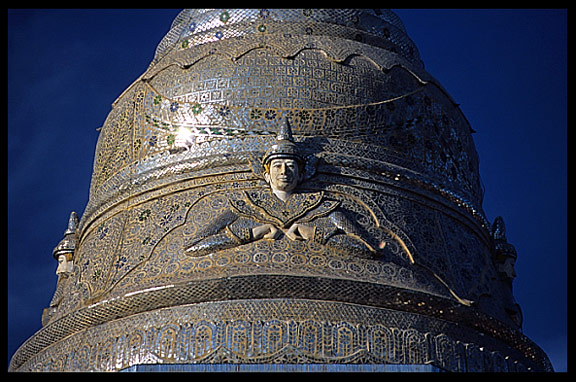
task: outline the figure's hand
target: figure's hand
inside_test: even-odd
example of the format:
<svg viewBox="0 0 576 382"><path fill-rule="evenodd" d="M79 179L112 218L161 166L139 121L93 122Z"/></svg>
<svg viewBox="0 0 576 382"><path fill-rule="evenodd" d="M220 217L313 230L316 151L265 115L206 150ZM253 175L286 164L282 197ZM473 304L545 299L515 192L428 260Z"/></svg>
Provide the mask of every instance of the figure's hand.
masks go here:
<svg viewBox="0 0 576 382"><path fill-rule="evenodd" d="M293 224L288 230L285 235L292 240L300 240L300 241L313 239L315 229L316 228L300 224Z"/></svg>
<svg viewBox="0 0 576 382"><path fill-rule="evenodd" d="M254 240L258 240L263 238L266 239L275 239L278 233L278 229L274 226L270 224L265 224L256 227L252 229L252 235Z"/></svg>

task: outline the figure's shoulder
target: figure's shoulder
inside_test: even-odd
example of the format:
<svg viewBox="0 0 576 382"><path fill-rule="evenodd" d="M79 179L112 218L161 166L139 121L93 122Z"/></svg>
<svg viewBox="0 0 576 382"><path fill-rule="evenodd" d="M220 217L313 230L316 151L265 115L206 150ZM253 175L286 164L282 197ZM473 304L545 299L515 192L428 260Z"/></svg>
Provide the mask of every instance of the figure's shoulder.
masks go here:
<svg viewBox="0 0 576 382"><path fill-rule="evenodd" d="M301 209L301 215L304 216L305 220L312 220L318 217L327 216L336 210L340 206L340 201L326 197L325 191L308 192L310 191L305 191L292 195L291 201Z"/></svg>
<svg viewBox="0 0 576 382"><path fill-rule="evenodd" d="M246 190L228 195L228 201L231 207L239 214L247 216L260 216L265 210L274 209L274 203L275 201L270 191L263 188L261 189L254 189Z"/></svg>
<svg viewBox="0 0 576 382"><path fill-rule="evenodd" d="M292 194L287 203L294 205L301 205L305 207L309 207L313 206L315 207L321 203L324 198L324 192L322 191L315 192L309 191L300 191Z"/></svg>

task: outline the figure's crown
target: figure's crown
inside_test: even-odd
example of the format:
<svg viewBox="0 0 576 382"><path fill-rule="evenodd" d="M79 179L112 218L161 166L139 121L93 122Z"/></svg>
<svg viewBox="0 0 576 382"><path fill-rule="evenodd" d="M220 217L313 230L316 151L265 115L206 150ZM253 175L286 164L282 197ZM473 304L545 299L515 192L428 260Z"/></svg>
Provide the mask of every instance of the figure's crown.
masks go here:
<svg viewBox="0 0 576 382"><path fill-rule="evenodd" d="M264 165L268 164L271 160L280 158L293 159L297 160L301 165L304 164L304 159L299 152L296 144L293 139L292 132L288 121L285 117L283 120L276 138L276 143L267 150L262 159Z"/></svg>

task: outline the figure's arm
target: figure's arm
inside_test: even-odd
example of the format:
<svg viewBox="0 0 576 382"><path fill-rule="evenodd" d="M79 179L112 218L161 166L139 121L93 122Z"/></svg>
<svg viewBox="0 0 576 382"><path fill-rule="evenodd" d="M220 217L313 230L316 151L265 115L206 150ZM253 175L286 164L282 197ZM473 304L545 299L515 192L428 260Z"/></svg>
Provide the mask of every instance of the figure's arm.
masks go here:
<svg viewBox="0 0 576 382"><path fill-rule="evenodd" d="M232 211L227 211L220 215L208 225L201 229L195 237L185 243L184 248L187 255L196 257L203 256L217 250L224 249L233 246L236 242L234 236L222 230L239 218Z"/></svg>
<svg viewBox="0 0 576 382"><path fill-rule="evenodd" d="M275 239L278 235L279 230L274 226L270 224L262 224L264 225L257 226L251 229L252 239L254 240L258 240L263 238L266 239Z"/></svg>
<svg viewBox="0 0 576 382"><path fill-rule="evenodd" d="M302 224L294 223L289 229L286 233L287 237L292 240L309 240L314 241L316 234L316 227Z"/></svg>
<svg viewBox="0 0 576 382"><path fill-rule="evenodd" d="M197 257L204 256L219 250L230 248L238 244L238 243L229 236L223 233L196 240L193 244L186 246L185 253L190 256Z"/></svg>
<svg viewBox="0 0 576 382"><path fill-rule="evenodd" d="M335 211L328 217L330 223L317 228L316 233L316 241L323 244L338 250L343 250L347 252L351 250L374 254L376 253L376 247L370 244L372 240L371 235L356 224L341 211Z"/></svg>
<svg viewBox="0 0 576 382"><path fill-rule="evenodd" d="M185 254L196 257L203 256L221 250L230 248L264 238L267 239L274 239L278 232L277 228L270 224L257 225L253 220L238 216L232 212L228 211L217 219L203 230L192 240L185 245Z"/></svg>

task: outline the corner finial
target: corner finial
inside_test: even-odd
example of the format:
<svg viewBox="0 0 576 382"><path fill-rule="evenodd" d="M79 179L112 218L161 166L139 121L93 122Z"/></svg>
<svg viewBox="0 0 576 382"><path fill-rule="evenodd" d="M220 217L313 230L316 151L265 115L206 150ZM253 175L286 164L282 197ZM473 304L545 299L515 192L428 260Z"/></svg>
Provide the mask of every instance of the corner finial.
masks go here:
<svg viewBox="0 0 576 382"><path fill-rule="evenodd" d="M67 228L64 234L64 235L71 234L75 233L78 227L78 216L76 212L72 211L70 215Z"/></svg>
<svg viewBox="0 0 576 382"><path fill-rule="evenodd" d="M495 219L492 226L492 235L495 240L499 240L506 241L506 230L503 218L499 216L495 218Z"/></svg>

